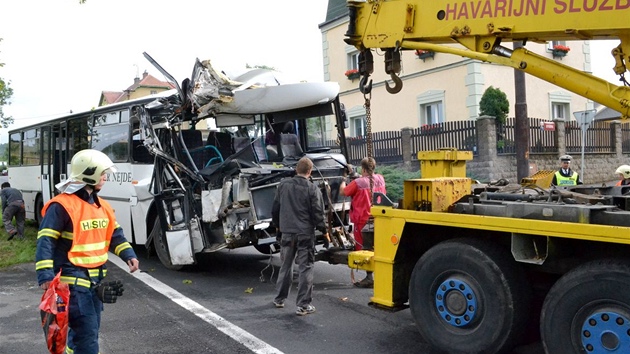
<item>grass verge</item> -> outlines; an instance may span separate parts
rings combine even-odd
[[[34,221],[26,220],[25,231],[25,240],[20,240],[15,238],[12,240],[7,240],[8,235],[4,229],[4,226],[1,227],[0,236],[0,269],[5,268],[12,265],[30,262],[34,262],[35,260],[36,242],[38,229],[37,225]]]

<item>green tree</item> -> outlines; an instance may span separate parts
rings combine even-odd
[[[497,121],[501,123],[505,123],[507,116],[509,112],[509,102],[505,93],[500,90],[500,89],[490,86],[483,94],[479,104],[480,108],[480,115],[491,116],[495,117]]]
[[[13,118],[5,116],[2,107],[6,105],[10,104],[10,99],[13,93],[13,89],[10,86],[10,82],[5,80],[0,77],[0,125],[4,128],[8,128],[8,126],[14,122]],[[0,67],[4,67],[4,63],[0,63]],[[2,40],[0,37],[0,41]]]

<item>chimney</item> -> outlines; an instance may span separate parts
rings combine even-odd
[[[134,85],[138,85],[140,81],[140,78],[139,77],[135,77],[134,80]]]
[[[148,72],[145,70],[143,73],[143,78],[142,76],[143,79],[147,77],[148,76]]]

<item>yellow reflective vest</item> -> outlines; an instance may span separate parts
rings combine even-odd
[[[570,177],[566,177],[561,174],[560,171],[556,171],[555,175],[556,179],[557,186],[566,186],[577,185],[578,174],[574,170]]]

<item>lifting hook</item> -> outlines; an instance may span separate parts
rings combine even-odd
[[[370,79],[368,84],[368,82],[369,74],[365,74],[365,75],[361,77],[359,85],[360,92],[361,92],[365,95],[367,95],[371,93],[372,85],[372,80]],[[389,92],[389,87],[388,90]]]
[[[402,79],[395,74],[397,73],[391,72],[390,75],[391,78],[394,82],[394,86],[390,87],[388,82],[387,81],[385,82],[386,88],[387,91],[391,94],[395,94],[401,91],[403,84]],[[371,86],[371,81],[370,84]]]

